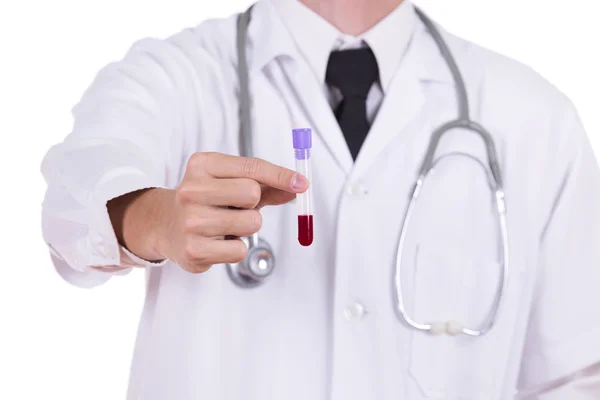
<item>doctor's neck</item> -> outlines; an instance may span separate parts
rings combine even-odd
[[[374,26],[401,4],[403,0],[299,0],[306,6],[321,16],[338,29],[345,34],[355,36],[360,35]]]

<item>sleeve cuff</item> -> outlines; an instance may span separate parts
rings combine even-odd
[[[121,246],[120,249],[120,253],[121,265],[126,265],[136,267],[160,267],[165,265],[169,260],[164,260],[160,262],[154,263],[156,262],[151,262],[140,258],[125,248]]]
[[[125,170],[121,170],[118,174],[114,174],[110,177],[105,177],[98,185],[93,201],[95,213],[91,217],[89,244],[89,248],[92,249],[87,265],[93,266],[95,270],[112,272],[133,267],[160,267],[166,264],[168,259],[157,263],[145,260],[137,256],[119,244],[112,226],[106,205],[108,201],[119,196],[139,190],[154,188],[165,188],[158,184],[147,175],[136,169],[129,168]]]
[[[105,270],[98,270],[93,268],[89,268],[85,270],[78,270],[73,268],[62,259],[51,253],[51,257],[56,270],[61,277],[63,279],[68,283],[77,287],[85,289],[99,286],[109,281],[114,275],[124,275],[129,273],[132,268],[122,268],[118,270],[111,271]]]

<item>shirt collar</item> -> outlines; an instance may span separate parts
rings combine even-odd
[[[405,0],[398,8],[374,28],[362,35],[372,48],[378,60],[391,60],[380,65],[380,74],[384,91],[389,85],[404,56],[407,52],[409,43],[414,42],[410,47],[411,56],[418,59],[417,77],[423,81],[455,84],[453,78],[440,54],[439,49],[424,25],[419,19],[410,0]],[[262,0],[254,4],[249,29],[246,50],[251,73],[259,73],[271,62],[280,57],[288,57],[295,60],[303,57],[299,50],[299,45],[290,45],[296,39],[290,34],[291,29],[286,26],[289,19],[284,20],[275,4],[295,3],[299,0]],[[316,24],[328,26],[327,30],[334,32],[328,40],[308,40],[303,48],[309,49],[313,47],[322,50],[304,52],[308,54],[321,54],[321,57],[314,57],[314,62],[308,61],[320,82],[324,82],[329,52],[334,49],[338,38],[343,41],[347,38],[317,15]],[[402,18],[413,19],[406,26],[406,32],[414,32],[392,39],[381,33],[387,29],[398,29],[398,25],[392,24],[395,14],[407,14]],[[461,42],[436,23],[437,28],[456,54],[457,59],[464,51]],[[390,50],[383,41],[375,37],[383,37],[387,40],[394,40],[397,45]],[[311,11],[301,4],[296,4],[291,7],[302,6],[304,14]],[[314,56],[303,56],[308,59]],[[310,29],[302,29],[310,32]]]
[[[346,47],[356,47],[367,44],[373,51],[378,63],[382,88],[385,92],[393,78],[407,49],[415,28],[416,16],[412,3],[408,0],[404,0],[399,6],[376,25],[358,37],[346,36],[330,23],[297,0],[269,0],[296,44],[298,51],[306,60],[319,82],[324,82],[329,55],[332,51]]]

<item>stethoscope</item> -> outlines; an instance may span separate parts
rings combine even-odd
[[[506,290],[509,260],[505,197],[495,145],[492,137],[485,128],[470,119],[468,96],[463,78],[449,49],[433,22],[419,9],[415,8],[416,13],[423,22],[436,43],[455,81],[459,115],[457,119],[446,123],[433,132],[406,210],[398,245],[395,265],[393,269],[392,290],[394,308],[399,318],[410,327],[418,331],[428,332],[435,335],[444,333],[452,335],[482,336],[492,328],[496,320]],[[500,283],[490,310],[484,321],[475,329],[467,327],[459,321],[418,322],[413,319],[405,307],[401,281],[403,252],[409,226],[417,200],[426,179],[440,159],[433,160],[439,142],[442,136],[453,129],[464,129],[479,135],[484,142],[487,153],[489,172],[481,161],[476,160],[489,177],[490,188],[495,196],[497,219],[502,247],[500,266]],[[275,265],[275,258],[271,247],[256,234],[242,240],[249,246],[246,259],[239,263],[227,265],[228,274],[234,283],[243,288],[249,288],[261,285],[273,272]],[[253,154],[251,146],[252,142],[252,131],[250,117],[251,107],[248,70],[245,48],[252,6],[247,11],[239,16],[237,30],[238,76],[240,87],[240,156],[249,157]]]

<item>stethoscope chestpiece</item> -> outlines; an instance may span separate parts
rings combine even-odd
[[[231,280],[238,286],[242,288],[253,288],[263,284],[273,271],[275,264],[274,254],[267,242],[259,238],[257,242],[245,237],[241,239],[248,245],[248,252],[246,258],[242,261],[238,263],[227,264],[227,272]]]

